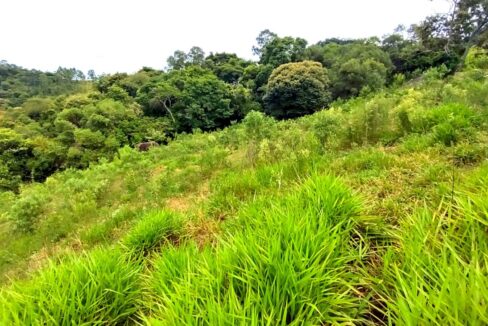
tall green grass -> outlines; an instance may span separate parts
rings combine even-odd
[[[403,325],[484,325],[488,324],[488,248],[488,181],[487,175],[488,169],[484,167],[479,174],[480,179],[475,182],[485,184],[474,192],[459,192],[453,202],[446,202],[436,211],[423,210],[405,219],[395,234],[398,244],[398,248],[392,247],[384,258],[383,282],[385,286],[382,291],[387,306],[386,313],[391,323]]]
[[[178,242],[183,230],[183,220],[180,215],[170,211],[153,211],[143,216],[129,232],[122,241],[122,244],[129,250],[138,253],[146,253],[150,250],[159,245],[171,242]]]
[[[140,289],[138,285],[140,268],[131,264],[119,250],[105,250],[99,249],[85,255],[69,257],[59,265],[54,264],[42,271],[31,280],[16,283],[9,288],[1,291],[0,298],[0,325],[104,325],[127,324],[134,320],[134,314],[138,308],[137,303],[140,293]]]
[[[178,250],[163,251],[161,257],[154,262],[154,271],[147,281],[146,285],[152,308],[146,319],[149,323],[165,325],[203,324],[208,325],[288,325],[321,324],[361,321],[362,310],[366,308],[359,300],[360,279],[354,270],[366,254],[363,248],[354,243],[353,238],[355,228],[360,219],[360,201],[350,191],[334,178],[314,176],[295,192],[281,199],[265,199],[257,200],[241,213],[216,248],[207,248],[202,252],[196,254],[195,247],[190,245]]]

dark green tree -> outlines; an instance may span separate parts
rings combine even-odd
[[[358,95],[365,87],[372,91],[378,90],[385,85],[387,76],[387,69],[383,64],[373,59],[359,60],[361,59],[350,59],[331,72],[332,92],[334,98],[347,98]]]
[[[416,37],[422,45],[430,49],[437,50],[443,49],[447,54],[451,52],[458,56],[459,68],[463,63],[471,47],[477,45],[483,45],[487,37],[488,29],[488,0],[450,0],[452,9],[449,13],[436,15],[427,17],[421,24],[413,25],[412,29]]]
[[[270,65],[274,67],[290,62],[296,62],[304,59],[305,51],[307,44],[307,40],[300,38],[294,38],[289,36],[283,37],[279,37],[268,30],[265,30],[260,33],[256,39],[257,45],[253,47],[253,52],[260,57],[259,63],[266,65]]]
[[[213,71],[214,74],[220,79],[228,83],[232,84],[236,84],[240,80],[244,73],[245,68],[251,64],[250,62],[240,58],[236,54],[226,53],[219,53],[213,54],[211,53],[205,60],[204,68],[205,67]]]
[[[278,119],[293,118],[312,113],[325,107],[328,103],[330,99],[330,94],[328,89],[329,81],[326,70],[320,63],[311,61],[304,61],[302,62],[285,64],[280,66],[273,71],[268,81],[266,93],[264,97],[265,109],[266,113]]]
[[[242,91],[235,91],[234,87],[217,78],[210,70],[195,66],[190,66],[180,70],[174,70],[163,76],[162,80],[157,80],[142,87],[139,91],[137,99],[146,115],[168,117],[174,124],[177,131],[190,131],[195,128],[210,130],[227,126],[233,120],[240,120],[243,116],[248,104],[242,101],[251,101],[250,96],[242,96]]]

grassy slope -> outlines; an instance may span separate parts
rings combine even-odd
[[[243,123],[220,132],[182,136],[167,146],[141,154],[125,148],[115,162],[98,164],[85,171],[67,171],[49,178],[45,184],[26,186],[19,196],[1,193],[0,270],[4,283],[11,283],[10,279],[28,277],[5,286],[0,299],[0,323],[43,323],[61,324],[95,322],[112,324],[138,322],[158,325],[191,324],[326,324],[330,323],[467,324],[487,324],[487,277],[488,177],[488,84],[485,71],[466,71],[446,81],[437,79],[432,71],[421,85],[401,88],[336,105],[333,109],[294,121],[275,122],[258,114],[249,115]],[[15,228],[35,231],[13,233]]]

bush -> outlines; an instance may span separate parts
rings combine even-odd
[[[14,229],[17,231],[26,233],[33,232],[38,221],[43,211],[43,207],[45,203],[46,198],[39,193],[33,192],[28,194],[23,194],[13,205],[10,211],[9,216],[14,225]]]
[[[323,111],[314,115],[314,119],[312,123],[312,129],[314,134],[322,145],[328,142],[334,135],[338,135],[341,125],[341,121],[340,117],[334,109],[332,109],[327,111]]]
[[[388,144],[397,138],[394,130],[394,126],[390,118],[390,111],[394,104],[394,100],[382,94],[369,100],[359,99],[357,105],[353,106],[348,116],[347,124],[345,124],[346,133],[343,142],[349,146],[354,145],[375,144],[381,141]]]
[[[480,125],[480,118],[474,110],[464,105],[458,104],[447,104],[430,109],[417,112],[411,118],[413,132],[424,133],[432,132],[434,139],[439,142],[447,146],[450,146],[457,143],[462,138],[467,138],[473,134],[473,128]]]

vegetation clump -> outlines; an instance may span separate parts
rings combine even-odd
[[[312,113],[325,107],[329,101],[329,95],[328,88],[329,82],[326,71],[320,63],[309,61],[305,61],[297,63],[290,63],[281,65],[273,71],[268,80],[267,89],[264,99],[265,105],[265,112],[271,116],[279,119],[288,118],[295,118]]]

